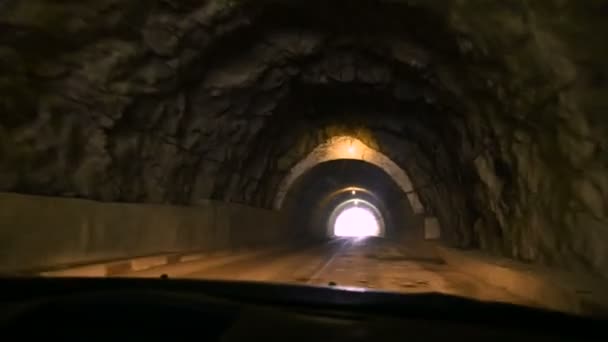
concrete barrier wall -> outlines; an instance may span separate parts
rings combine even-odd
[[[217,250],[264,245],[280,240],[289,232],[284,226],[282,216],[277,212],[235,204],[212,201],[202,202],[192,207],[114,203],[104,203],[86,200],[31,196],[15,194],[0,193],[0,271],[22,270],[50,266],[124,258],[169,252]]]

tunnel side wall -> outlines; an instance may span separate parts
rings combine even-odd
[[[167,252],[218,250],[265,245],[275,242],[287,236],[284,228],[282,215],[277,212],[234,204],[212,201],[202,202],[195,206],[181,207],[177,206],[116,203],[104,203],[86,200],[30,196],[4,193],[0,193],[0,271],[9,271],[112,259],[116,259]]]

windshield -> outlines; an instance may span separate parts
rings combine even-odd
[[[35,1],[0,1],[0,273],[8,275],[214,279],[322,286],[402,293],[440,293],[590,315],[608,308],[608,199],[606,93],[605,7],[596,2],[562,1],[553,6],[527,2],[512,7],[500,1],[316,1],[217,0],[199,1]]]

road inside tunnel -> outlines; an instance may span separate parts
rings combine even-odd
[[[494,301],[528,305],[539,305],[498,287],[483,283],[471,276],[463,273],[446,264],[435,252],[432,243],[396,243],[386,239],[378,238],[355,239],[351,238],[337,238],[326,242],[306,247],[265,250],[249,252],[243,256],[219,256],[212,260],[207,259],[157,267],[142,271],[115,275],[121,277],[150,277],[155,278],[166,275],[170,278],[268,282],[325,286],[331,285],[356,291],[375,290],[405,293],[423,293],[436,292],[487,301]]]

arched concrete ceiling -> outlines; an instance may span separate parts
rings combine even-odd
[[[608,32],[605,1],[556,0],[538,1],[295,0],[291,1],[243,0],[166,0],[150,1],[128,0],[0,1],[0,171],[0,191],[115,201],[190,204],[210,198],[270,208],[284,178],[295,164],[331,136],[350,135],[368,143],[407,172],[426,211],[440,219],[445,240],[455,246],[482,248],[493,253],[570,268],[584,268],[608,275],[608,121],[605,114],[608,107],[608,53],[603,32]],[[367,138],[351,133],[365,129]]]
[[[401,237],[421,230],[423,222],[422,216],[415,214],[406,195],[400,188],[393,178],[379,167],[364,161],[353,159],[337,159],[317,164],[299,177],[294,182],[290,187],[281,210],[289,218],[288,229],[315,236],[326,236],[325,228],[329,216],[336,206],[350,199],[357,198],[366,200],[374,204],[382,211],[387,227],[387,235],[391,238]]]
[[[372,191],[368,189],[356,186],[351,186],[347,187],[344,187],[333,192],[326,196],[329,200],[335,197],[347,196],[351,196],[359,194],[363,194],[367,197],[371,198],[376,201],[379,201],[380,199],[377,194]],[[354,190],[354,194],[352,193]]]
[[[424,208],[420,202],[417,194],[407,173],[385,155],[369,147],[358,139],[347,136],[337,136],[332,138],[316,147],[303,159],[290,169],[289,173],[281,183],[275,199],[274,208],[280,209],[284,199],[291,186],[297,179],[316,165],[329,161],[342,159],[359,160],[364,161],[379,167],[389,175],[406,194],[415,213],[424,213]]]

